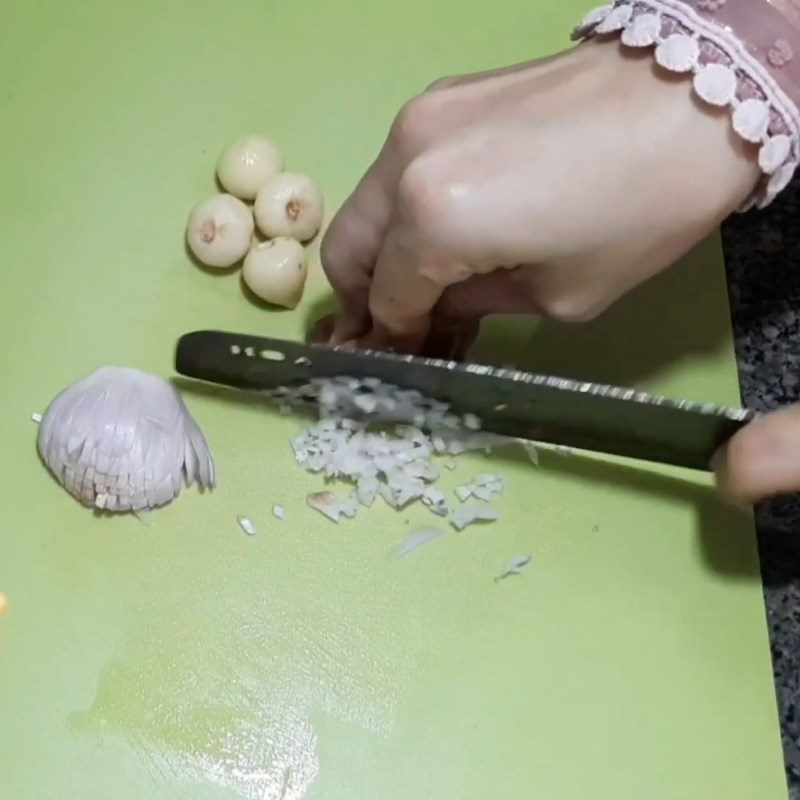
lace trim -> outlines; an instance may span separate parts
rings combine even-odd
[[[679,0],[618,0],[592,10],[573,32],[572,39],[587,39],[596,36],[619,35],[623,44],[630,47],[655,47],[655,59],[659,65],[672,72],[692,74],[695,94],[710,105],[730,108],[734,131],[746,141],[760,145],[758,162],[764,176],[741,210],[753,207],[764,208],[789,184],[800,161],[800,112],[769,72],[733,33],[696,13],[692,8]]]

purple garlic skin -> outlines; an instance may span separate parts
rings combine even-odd
[[[182,484],[190,485],[196,481],[202,488],[213,488],[215,481],[214,465],[206,440],[174,387],[159,377],[129,368],[105,366],[68,387],[55,398],[44,413],[38,429],[37,447],[42,460],[62,486],[84,506],[111,511],[143,511],[166,505],[179,494]]]

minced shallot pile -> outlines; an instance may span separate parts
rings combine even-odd
[[[425,397],[418,391],[403,389],[375,378],[337,378],[316,379],[297,387],[277,389],[267,393],[285,408],[309,405],[316,408],[319,421],[293,438],[291,443],[297,463],[303,468],[328,480],[338,479],[352,484],[352,491],[341,497],[328,490],[309,494],[307,501],[310,506],[335,522],[343,518],[354,517],[380,497],[391,507],[399,510],[419,501],[438,517],[447,518],[453,527],[460,530],[477,521],[495,521],[499,516],[491,500],[503,491],[502,479],[496,474],[480,474],[457,488],[452,502],[436,485],[441,467],[453,469],[455,456],[472,451],[490,452],[493,448],[517,444],[519,440],[482,432],[480,420],[472,413],[461,416],[451,413],[448,404]]]

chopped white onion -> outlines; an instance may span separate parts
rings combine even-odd
[[[252,536],[256,534],[257,530],[253,522],[249,518],[240,515],[237,518],[238,523],[241,528],[247,535]]]
[[[469,485],[462,485],[457,487],[456,487],[454,491],[457,497],[462,503],[469,499],[472,494],[472,487]]]
[[[539,459],[538,452],[535,446],[529,442],[525,441],[521,441],[522,446],[528,456],[530,460],[535,466],[539,466]]]
[[[496,474],[478,474],[473,480],[473,484],[476,486],[488,487],[497,492],[502,492],[502,477]]]
[[[503,485],[502,480],[499,475],[491,474],[480,474],[475,477],[471,483],[466,484],[456,487],[455,493],[459,500],[463,503],[471,497],[481,501],[488,502],[492,499],[493,495],[502,493],[503,489]]]
[[[318,511],[334,522],[338,523],[341,514],[339,503],[334,495],[329,492],[310,493],[307,497],[307,504],[312,508]]]
[[[42,414],[38,413],[33,413],[31,416],[32,421],[38,424],[41,423],[42,419]]]
[[[432,486],[428,486],[424,491],[422,497],[422,501],[433,513],[443,517],[448,516],[450,509],[445,496],[443,492],[436,487]]]
[[[377,407],[377,400],[373,397],[365,395],[366,396],[357,396],[354,398],[354,402],[357,408],[367,413],[372,413]]]
[[[466,428],[475,431],[480,430],[481,426],[480,419],[474,414],[466,414],[463,418],[463,423]]]
[[[280,520],[284,519],[286,512],[284,506],[275,504],[277,505],[273,505],[272,512],[274,517]]]
[[[524,569],[532,562],[532,555],[525,555],[523,556],[519,556],[509,561],[505,566],[501,572],[494,580],[498,581],[502,580],[510,576],[521,574]]]
[[[444,535],[445,531],[434,528],[422,528],[408,532],[401,542],[394,549],[392,554],[393,560],[399,560],[404,558],[421,547]]]
[[[451,516],[451,524],[458,530],[462,530],[468,526],[476,522],[495,521],[499,518],[499,513],[490,503],[466,503],[459,506],[455,509]]]
[[[361,505],[355,493],[351,493],[346,499],[339,504],[341,513],[348,518],[354,518],[361,507]]]
[[[472,496],[481,501],[488,502],[491,500],[492,494],[491,490],[487,487],[483,486],[474,486],[472,492]]]
[[[440,454],[456,455],[472,451],[489,451],[494,447],[513,443],[517,440],[478,431],[480,420],[473,413],[460,417],[450,412],[447,404],[423,397],[418,391],[402,389],[374,378],[341,377],[316,379],[297,387],[286,387],[270,392],[282,405],[316,407],[321,420],[301,432],[290,441],[297,463],[306,470],[330,480],[345,480],[356,488],[345,500],[338,500],[330,491],[309,496],[309,505],[335,521],[342,516],[355,517],[360,507],[370,507],[379,495],[389,506],[399,509],[419,500],[437,516],[448,516],[450,508],[443,492],[434,485],[441,474],[433,459]],[[486,500],[502,491],[502,480],[497,475],[479,475],[478,493]],[[474,493],[474,487],[457,493],[462,502]],[[384,423],[384,430],[370,430],[371,422]],[[456,464],[450,457],[443,466],[452,470]],[[396,423],[393,430],[385,429],[386,423]]]

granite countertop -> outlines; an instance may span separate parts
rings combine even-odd
[[[800,400],[800,178],[799,174],[791,187],[766,211],[734,216],[722,228],[742,396],[746,406],[758,410],[768,410]],[[760,557],[787,773],[791,800],[800,800],[800,498],[764,504],[756,513]]]

